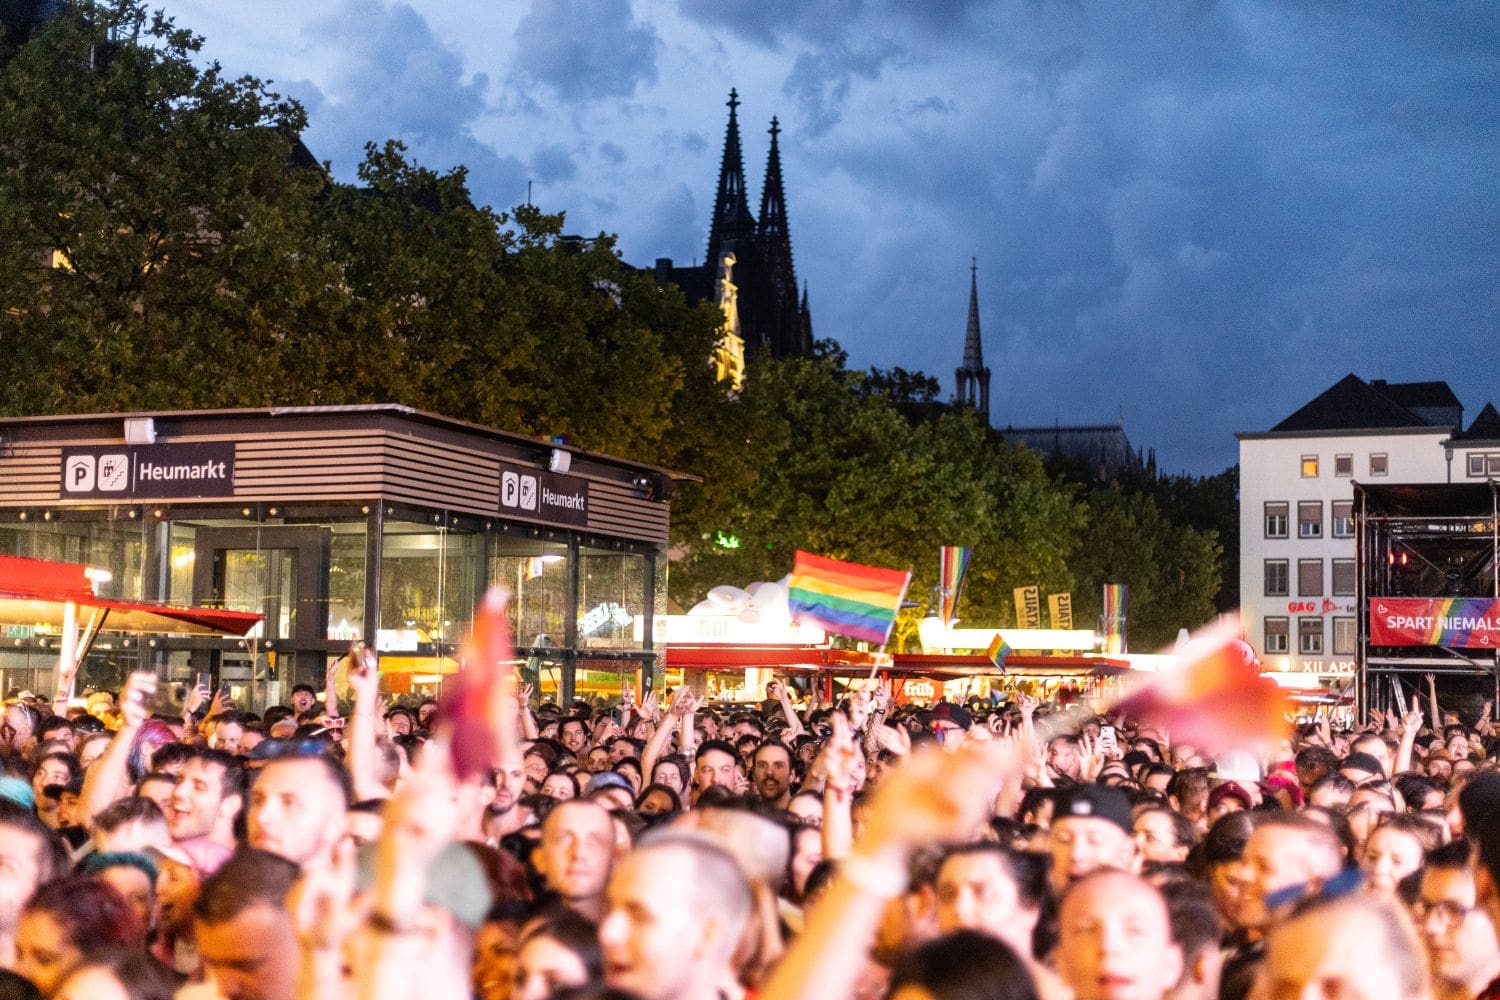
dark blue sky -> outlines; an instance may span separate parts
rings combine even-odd
[[[337,0],[333,2],[164,0],[180,23],[207,35],[206,53],[231,72],[270,77],[311,111],[310,147],[351,178],[364,141],[401,137],[428,166],[468,165],[475,195],[501,209],[526,199],[567,214],[569,232],[617,232],[626,260],[643,265],[662,255],[686,262],[703,255],[730,86],[739,88],[750,188],[758,205],[770,116],[779,115],[797,275],[809,283],[816,335],[841,340],[855,365],[904,366],[937,374],[950,395],[964,337],[970,257],[976,257],[995,425],[1124,420],[1132,442],[1155,447],[1165,468],[1212,472],[1236,460],[1235,431],[1266,429],[1348,372],[1387,380],[1448,379],[1472,416],[1500,387],[1500,5],[1490,0],[1150,0],[805,0],[797,4],[747,0]]]

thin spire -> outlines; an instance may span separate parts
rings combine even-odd
[[[988,425],[990,372],[983,364],[982,348],[977,291],[977,258],[971,258],[971,287],[968,318],[962,366],[956,372],[956,401],[961,405],[973,408],[984,423]]]
[[[735,250],[738,244],[755,236],[755,220],[749,211],[746,192],[743,161],[736,109],[741,105],[736,90],[732,89],[727,103],[729,113],[708,248],[707,265],[715,270],[723,252]]]
[[[789,234],[786,215],[786,208],[778,139],[780,130],[778,119],[773,116],[769,130],[771,139],[760,209],[760,223],[762,238]]]
[[[964,368],[972,372],[977,372],[983,369],[982,347],[977,289],[977,258],[971,258],[971,291],[963,359]]]

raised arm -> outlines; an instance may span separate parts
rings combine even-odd
[[[1393,775],[1411,770],[1415,741],[1423,723],[1423,717],[1420,707],[1415,707],[1401,718],[1403,727],[1399,745],[1393,765]]]
[[[693,703],[693,696],[690,690],[684,686],[678,690],[671,703],[668,713],[668,719],[656,727],[642,754],[643,784],[651,783],[655,768],[667,747],[675,729],[675,723],[686,717],[691,718]]]
[[[377,777],[377,735],[380,729],[378,688],[379,684],[378,660],[375,651],[354,645],[350,648],[348,675],[354,701],[351,718],[345,735],[348,754],[348,763],[356,800],[362,800],[387,797],[388,791]]]
[[[78,804],[77,822],[86,827],[91,826],[94,817],[115,801],[131,794],[128,761],[135,739],[148,715],[147,704],[157,690],[157,676],[149,672],[131,673],[122,694],[120,707],[121,725],[105,752],[88,770]]]
[[[1015,754],[1004,741],[994,741],[979,749],[969,748],[955,755],[933,750],[918,755],[883,780],[877,788],[865,826],[852,851],[835,867],[836,875],[825,894],[809,910],[805,927],[760,993],[778,1000],[822,1000],[850,995],[848,988],[866,961],[888,901],[906,892],[908,879],[907,868],[912,852],[928,844],[946,842],[981,821],[998,782],[1015,780]]]
[[[1428,686],[1429,700],[1433,729],[1441,738],[1443,734],[1443,721],[1438,701],[1436,686],[1435,673],[1426,673],[1425,678]]]
[[[854,772],[861,750],[847,721],[842,713],[835,712],[830,718],[832,733],[823,751],[824,795],[824,812],[822,824],[823,858],[836,861],[848,855],[853,839],[852,804]]]

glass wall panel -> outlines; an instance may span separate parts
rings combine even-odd
[[[516,645],[522,647],[562,646],[565,642],[565,622],[569,593],[569,577],[568,548],[565,542],[492,534],[489,576],[492,582],[511,588],[510,617]]]
[[[638,648],[639,643],[635,636],[636,618],[644,613],[646,589],[646,560],[643,555],[610,549],[579,547],[578,648]],[[649,585],[655,586],[654,578]]]
[[[391,520],[386,523],[382,540],[381,597],[378,644],[385,650],[432,653],[440,647],[458,644],[468,631],[486,577],[482,534]]]

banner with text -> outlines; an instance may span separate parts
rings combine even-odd
[[[1073,630],[1073,616],[1071,600],[1071,593],[1049,594],[1048,602],[1052,628],[1060,630]]]
[[[1014,599],[1017,617],[1017,627],[1025,629],[1040,629],[1042,625],[1039,586],[1033,586],[1014,588]]]
[[[1385,646],[1438,646],[1460,648],[1500,649],[1500,598],[1383,598],[1371,598],[1370,638],[1371,644]]]
[[[588,516],[589,482],[581,478],[502,462],[500,466],[500,513],[541,519],[566,525],[586,526]]]
[[[116,500],[233,497],[235,448],[232,442],[204,442],[143,445],[101,446],[65,449],[62,454],[61,499],[112,499]]]

